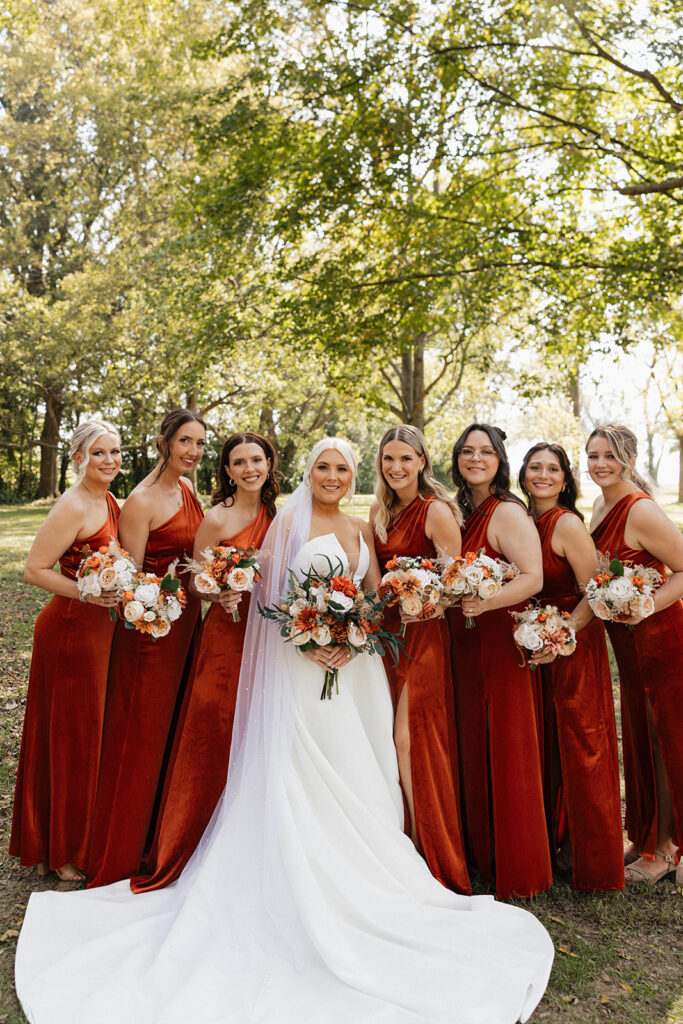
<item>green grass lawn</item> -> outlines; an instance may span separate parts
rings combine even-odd
[[[683,1024],[683,900],[668,880],[653,889],[630,889],[622,894],[589,894],[576,892],[563,880],[558,880],[550,892],[529,901],[518,901],[541,919],[555,942],[556,956],[548,990],[532,1021],[573,1024]],[[31,649],[33,620],[48,597],[22,581],[23,565],[30,542],[46,512],[45,506],[0,507],[0,758],[0,1024],[18,1024],[25,1021],[13,991],[13,957],[26,901],[33,890],[50,888],[69,889],[54,877],[39,881],[34,870],[20,867],[7,853],[11,815],[11,807]],[[673,503],[674,494],[663,496],[666,509],[683,528],[683,506]],[[372,496],[358,496],[349,512],[366,516]],[[475,892],[488,891],[475,881]]]

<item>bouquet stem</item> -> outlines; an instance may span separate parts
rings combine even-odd
[[[333,685],[337,694],[339,693],[338,684],[338,669],[328,669],[325,674],[324,684],[321,694],[321,700],[327,699],[331,699]]]
[[[401,622],[400,628],[398,633],[399,637],[405,637],[406,633],[406,625],[408,625],[404,622]]]
[[[109,616],[110,620],[114,622],[118,621],[118,616],[116,606],[109,608]]]
[[[240,611],[236,608],[232,610],[232,618],[233,622],[237,622],[241,621],[239,612]]]
[[[466,616],[465,621],[465,625],[467,629],[471,629],[475,627],[474,617],[470,616]]]

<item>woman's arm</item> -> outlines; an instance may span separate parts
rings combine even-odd
[[[628,514],[626,531],[629,535],[629,546],[646,550],[657,559],[662,561],[673,573],[654,594],[655,612],[663,610],[671,605],[683,595],[683,537],[673,522],[654,501],[640,500],[634,504]],[[629,620],[634,625],[640,618]]]
[[[519,576],[504,585],[499,593],[492,598],[484,600],[477,597],[464,598],[461,604],[462,612],[468,616],[476,616],[486,611],[513,606],[541,591],[543,580],[541,546],[535,525],[523,507],[512,501],[500,502],[493,515],[489,528],[492,545],[501,552],[504,559],[515,564],[519,570]]]
[[[150,524],[153,514],[153,507],[149,496],[146,490],[136,490],[125,501],[119,518],[118,531],[121,544],[129,553],[136,566],[141,567],[143,563],[150,530]]]
[[[379,584],[381,577],[381,573],[375,548],[374,535],[371,526],[366,522],[359,520],[361,532],[368,548],[370,559],[369,566],[365,576],[362,582],[363,589],[375,591]]]
[[[200,561],[202,551],[219,545],[224,538],[231,535],[230,517],[216,506],[207,512],[200,525],[195,536],[193,555],[194,560]],[[238,607],[243,593],[229,590],[224,590],[217,594],[211,594],[199,593],[194,586],[194,574],[190,574],[189,590],[195,595],[211,603],[220,604],[226,612],[231,612]]]
[[[553,537],[553,546],[559,555],[567,560],[582,591],[590,579],[596,575],[599,570],[597,552],[592,538],[581,521],[575,515],[565,514],[557,522]],[[584,594],[572,611],[568,623],[578,632],[595,617]]]
[[[438,556],[454,558],[461,554],[461,532],[457,521],[452,511],[444,501],[436,500],[429,505],[425,522],[425,535],[432,541]]]

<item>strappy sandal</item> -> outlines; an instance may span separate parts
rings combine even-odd
[[[683,887],[683,867],[680,863],[676,866],[674,854],[665,854],[659,851],[655,851],[655,857],[661,858],[665,863],[665,867],[658,873],[645,872],[637,863],[633,863],[627,866],[625,872],[625,880],[628,882],[653,886],[662,879],[673,873],[676,875],[676,884],[680,891]]]

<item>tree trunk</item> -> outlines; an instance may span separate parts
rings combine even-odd
[[[414,426],[423,431],[424,427],[424,393],[425,389],[424,376],[424,357],[425,337],[424,333],[417,334],[408,348],[403,351],[401,359],[401,398],[403,422]]]
[[[64,405],[61,390],[48,390],[46,398],[46,408],[40,440],[41,447],[39,480],[35,495],[36,498],[55,498],[59,496],[58,473],[59,434]]]
[[[679,449],[679,473],[678,496],[678,501],[679,503],[683,502],[683,435],[678,435],[677,438]]]

